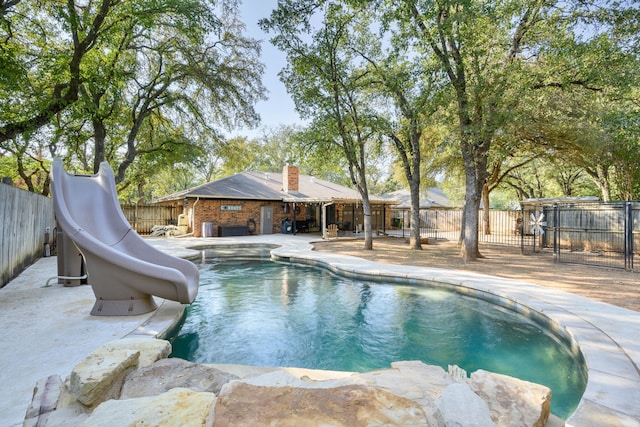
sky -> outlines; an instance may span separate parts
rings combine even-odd
[[[254,130],[246,128],[235,130],[232,134],[253,137],[261,136],[261,128],[274,128],[281,124],[297,124],[301,121],[295,110],[294,104],[291,98],[287,93],[284,85],[279,79],[278,74],[286,64],[286,56],[272,45],[269,41],[269,35],[261,30],[258,25],[259,20],[270,16],[272,10],[277,7],[277,0],[243,0],[240,9],[242,19],[246,26],[248,36],[261,41],[262,49],[261,60],[266,65],[263,82],[268,91],[268,100],[257,103],[256,109],[262,120],[260,126]]]

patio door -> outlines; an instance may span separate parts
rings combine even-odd
[[[261,225],[260,230],[260,234],[273,234],[273,208],[270,206],[262,206],[261,209],[260,223]]]

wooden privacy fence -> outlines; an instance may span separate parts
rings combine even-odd
[[[2,287],[20,273],[25,268],[44,254],[45,231],[48,227],[51,237],[55,226],[52,200],[47,197],[20,189],[6,184],[0,184],[0,273],[2,277]]]
[[[55,223],[53,205],[51,198],[17,188],[10,185],[0,183],[0,261],[1,287],[5,285],[27,267],[44,254],[45,232],[48,228],[51,244],[55,236]],[[122,209],[128,221],[137,232],[142,235],[149,235],[154,225],[176,225],[178,216],[182,211],[177,207],[150,205],[121,205]]]
[[[178,215],[182,213],[182,208],[175,206],[143,205],[126,204],[122,204],[121,208],[127,220],[138,234],[143,235],[150,235],[154,225],[177,225],[178,221]]]

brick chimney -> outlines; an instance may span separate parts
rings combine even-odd
[[[299,171],[298,167],[287,165],[283,169],[283,190],[288,193],[290,191],[299,191]]]

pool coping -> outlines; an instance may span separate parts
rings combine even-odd
[[[566,426],[640,426],[640,368],[640,346],[636,339],[640,336],[640,313],[558,290],[524,282],[484,274],[436,268],[386,264],[366,260],[351,256],[313,251],[312,242],[318,238],[310,240],[284,241],[276,248],[271,249],[272,258],[311,265],[322,266],[344,276],[356,275],[376,279],[402,280],[411,283],[433,282],[454,287],[456,292],[489,300],[528,316],[539,322],[549,319],[547,325],[560,335],[577,344],[585,362],[588,376],[586,388],[577,408],[566,421]],[[229,243],[208,241],[195,243],[189,250]],[[241,244],[261,245],[259,241],[243,240]]]

